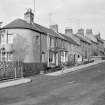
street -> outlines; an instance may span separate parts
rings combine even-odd
[[[60,76],[52,76],[42,75],[38,75],[34,77],[30,77],[32,78],[32,82],[29,83],[11,87],[0,89],[0,105],[105,105],[105,63],[101,63],[90,67],[88,67],[77,72],[75,72],[64,74]]]

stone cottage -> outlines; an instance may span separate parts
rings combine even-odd
[[[30,74],[30,75],[33,74],[38,73],[42,70],[44,69],[45,63],[47,67],[55,66],[59,66],[63,61],[66,62],[67,60],[67,52],[68,52],[64,44],[67,40],[58,32],[58,28],[57,25],[53,25],[49,27],[51,28],[47,28],[34,22],[34,15],[31,9],[28,9],[26,13],[24,15],[24,20],[22,19],[17,19],[8,24],[2,28],[1,43],[1,61],[7,61],[20,60],[24,63],[25,67],[24,71],[27,75]],[[70,41],[69,42],[70,44]]]

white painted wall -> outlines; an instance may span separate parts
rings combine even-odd
[[[24,38],[26,39],[25,45],[26,43],[27,48],[25,52],[24,62],[23,60],[23,62],[27,63],[31,63],[35,62],[33,63],[40,62],[40,33],[38,33],[34,31],[26,29],[8,29],[8,34],[14,34],[12,35],[16,34],[20,35]],[[36,41],[36,36],[39,36],[39,41]]]

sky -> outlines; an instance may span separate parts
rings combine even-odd
[[[58,24],[59,28],[59,32],[60,32],[64,33],[64,29],[67,28],[72,28],[74,31],[75,34],[79,28],[85,28],[83,29],[91,28],[93,29],[93,33],[96,34],[99,32],[101,33],[101,36],[104,40],[105,38],[105,0],[35,0],[35,22],[45,26],[48,27],[52,24]],[[24,14],[28,8],[30,8],[34,9],[34,0],[0,0],[0,21],[2,21],[4,25],[12,21],[17,18],[24,18]]]

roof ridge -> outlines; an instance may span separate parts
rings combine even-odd
[[[3,27],[3,29],[7,29],[16,28],[21,28],[33,30],[39,32],[41,32],[39,28],[36,27],[31,24],[28,23],[24,20],[20,18],[18,18],[16,19]]]
[[[72,44],[79,45],[75,40],[68,36],[64,34],[60,33],[62,36],[66,37],[66,40],[71,42]]]

